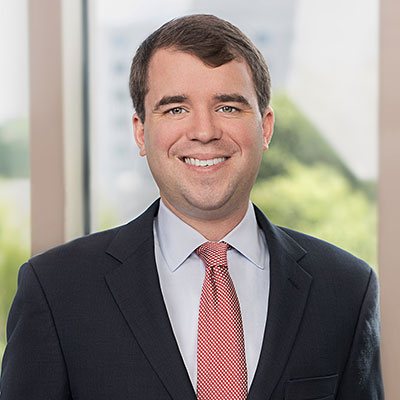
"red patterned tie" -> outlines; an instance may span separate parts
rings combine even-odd
[[[197,370],[197,400],[245,400],[247,395],[247,375],[244,340],[242,321],[239,303],[236,292],[227,268],[227,249],[231,247],[223,242],[206,242],[195,251],[207,267],[201,294],[198,327]]]

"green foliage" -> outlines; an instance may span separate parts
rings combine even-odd
[[[99,230],[104,230],[109,229],[116,226],[118,223],[118,217],[116,211],[111,205],[105,204],[101,204],[100,208],[99,217],[100,215],[99,222]]]
[[[303,165],[297,162],[290,162],[287,166],[287,175],[277,176],[257,183],[252,192],[252,199],[268,216],[272,222],[321,238],[345,249],[375,266],[377,261],[376,246],[376,205],[360,190],[355,190],[344,176],[330,166],[319,164],[312,166]]]
[[[377,266],[376,231],[376,183],[359,181],[350,171],[316,129],[284,95],[275,98],[273,106],[276,117],[275,132],[269,149],[264,155],[259,175],[252,192],[252,200],[268,215],[272,222],[319,237],[347,250],[365,260],[373,266]]]
[[[17,277],[17,271],[19,267],[29,256],[29,231],[27,228],[29,225],[28,215],[24,215],[15,203],[10,200],[9,201],[2,195],[0,198],[0,362],[3,354],[6,341],[5,333],[6,321],[9,309],[16,290]],[[11,120],[0,126],[0,178],[25,178],[29,177],[29,136],[28,123],[27,119],[20,118]],[[0,193],[4,193],[6,181],[0,179]]]
[[[7,316],[17,287],[17,272],[21,264],[28,259],[29,255],[29,226],[29,220],[27,215],[23,215],[16,205],[10,201],[7,201],[4,197],[0,197],[0,295],[0,362],[3,354],[6,341],[5,333]],[[0,180],[0,192],[4,191],[5,182]]]
[[[19,118],[12,120],[3,125],[0,126],[0,176],[11,178],[22,177],[29,177],[29,147],[28,120]]]
[[[286,166],[289,161],[295,160],[302,164],[311,166],[321,163],[329,165],[347,177],[352,183],[356,183],[357,180],[352,173],[342,161],[339,157],[310,121],[306,119],[290,100],[285,95],[280,95],[275,97],[272,104],[275,114],[275,126],[273,138],[270,144],[270,148],[263,158],[262,165],[258,179],[266,179],[273,176],[285,173],[287,171]]]

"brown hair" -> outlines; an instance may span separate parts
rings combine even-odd
[[[162,48],[173,48],[194,55],[210,66],[217,67],[236,59],[244,59],[250,68],[260,111],[263,115],[270,100],[270,77],[267,65],[261,53],[239,29],[230,23],[212,15],[199,14],[187,16],[172,20],[163,25],[151,34],[139,47],[132,61],[129,84],[130,92],[135,110],[142,122],[144,122],[145,116],[144,99],[148,91],[147,80],[148,67],[151,58],[155,51]]]

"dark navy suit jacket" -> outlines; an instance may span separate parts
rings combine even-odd
[[[124,400],[128,399],[153,400],[195,400],[196,396],[186,370],[173,333],[161,292],[154,256],[153,219],[159,208],[156,201],[145,213],[127,225],[81,238],[38,255],[22,266],[19,275],[18,290],[10,312],[7,331],[8,343],[4,357],[1,379],[1,400]],[[333,400],[380,400],[384,399],[380,367],[379,342],[379,316],[377,298],[377,280],[373,271],[364,262],[329,244],[299,233],[272,225],[260,211],[256,209],[257,220],[266,236],[270,254],[270,293],[268,314],[262,349],[256,373],[248,395],[248,400]]]

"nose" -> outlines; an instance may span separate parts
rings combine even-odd
[[[205,143],[207,143],[211,141],[220,139],[222,135],[222,131],[220,127],[218,127],[212,111],[210,110],[202,110],[196,112],[192,115],[190,128],[188,126],[187,137],[191,140],[196,140]]]

